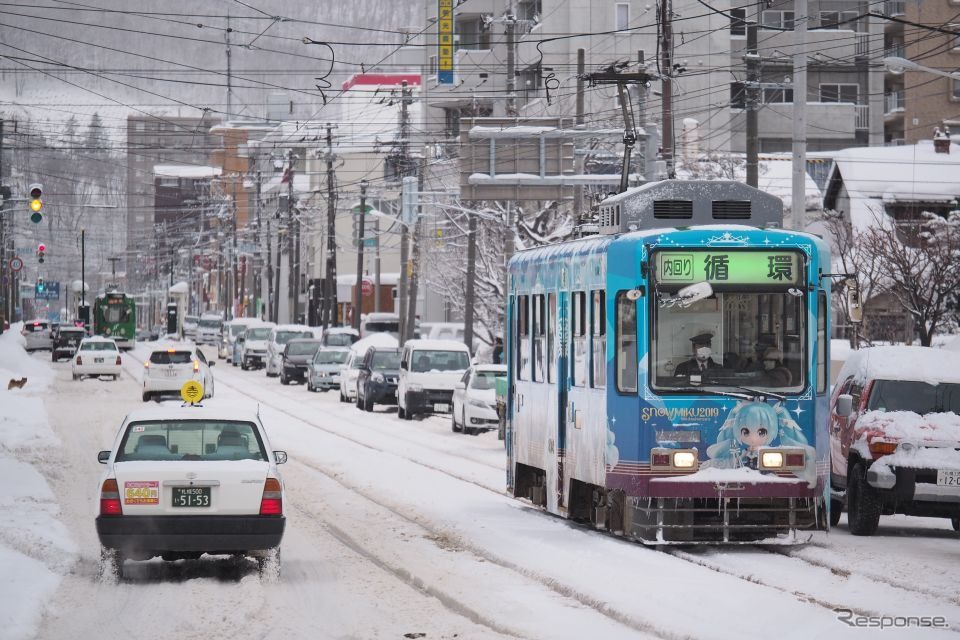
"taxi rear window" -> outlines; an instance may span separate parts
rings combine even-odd
[[[26,330],[30,332],[40,332],[44,331],[48,329],[48,325],[45,323],[38,323],[34,324],[29,324],[25,325]]]
[[[192,354],[188,351],[176,351],[172,352],[164,351],[156,351],[151,354],[150,359],[151,363],[160,365],[167,364],[187,364],[192,362]]]
[[[249,422],[209,420],[134,421],[128,425],[116,457],[116,462],[131,461],[176,461],[183,460],[206,461],[243,460],[267,460],[267,456],[255,425]]]
[[[116,343],[104,341],[90,341],[88,342],[83,342],[80,347],[80,351],[117,351]]]

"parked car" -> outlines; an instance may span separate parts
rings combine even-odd
[[[233,356],[237,339],[247,328],[261,323],[260,319],[243,317],[241,318],[236,318],[226,323],[223,328],[223,333],[218,352],[218,358],[223,359],[230,359],[235,367],[240,361]]]
[[[282,354],[285,346],[290,340],[301,338],[314,338],[315,334],[311,328],[303,325],[288,324],[272,327],[266,346],[267,350],[265,365],[267,377],[275,377],[280,375]]]
[[[471,364],[470,352],[463,343],[438,340],[409,340],[404,345],[401,359],[398,392],[398,416],[403,419],[410,419],[418,413],[439,412],[447,412],[451,410],[453,390]]]
[[[486,364],[475,366],[468,370],[454,388],[452,399],[451,423],[453,431],[458,432],[462,431],[468,434],[475,434],[481,431],[496,429],[499,425],[496,395],[496,377],[505,375],[507,370],[506,365]]]
[[[349,349],[342,347],[321,347],[315,354],[308,368],[307,381],[307,390],[312,391],[320,390],[325,391],[340,387],[340,372],[350,353]]]
[[[199,319],[197,328],[195,341],[199,344],[207,344],[216,345],[219,343],[222,333],[223,322],[222,317],[218,314],[202,314]]]
[[[852,351],[841,371],[831,399],[829,421],[831,452],[831,524],[838,523],[841,508],[846,508],[850,532],[856,535],[872,535],[877,528],[881,515],[900,514],[950,518],[955,529],[960,529],[960,435],[960,354],[926,347],[890,346]]]
[[[52,361],[57,362],[64,358],[72,358],[75,354],[81,342],[86,336],[86,332],[82,327],[66,326],[61,326],[56,336],[53,341],[52,354]]]
[[[240,345],[240,365],[243,370],[247,370],[251,368],[259,368],[265,366],[267,358],[267,343],[274,325],[269,322],[247,328],[243,334],[243,339],[239,341]]]
[[[363,359],[363,354],[351,351],[341,369],[340,376],[340,402],[347,402],[355,401],[357,392],[357,388],[356,384],[359,372]]]
[[[109,376],[114,380],[118,379],[121,372],[122,359],[118,345],[113,339],[100,336],[90,336],[82,339],[72,360],[72,380],[79,380],[87,376],[97,377],[102,376]]]
[[[188,339],[195,340],[200,318],[194,315],[185,315],[182,324],[183,336]]]
[[[395,313],[375,312],[364,315],[361,320],[360,327],[360,337],[364,338],[373,333],[387,333],[395,337],[399,337],[399,315]]]
[[[384,347],[371,347],[366,352],[360,365],[356,384],[357,390],[356,407],[366,411],[373,411],[374,404],[395,404],[397,400],[397,385],[400,363],[400,349]]]
[[[353,328],[347,327],[330,327],[323,331],[321,342],[324,347],[350,347],[359,340],[359,332]]]
[[[53,344],[51,327],[48,321],[40,319],[25,322],[21,333],[25,339],[25,349],[29,352],[37,350],[52,350]]]
[[[288,385],[292,380],[301,383],[306,381],[309,366],[321,345],[320,339],[293,339],[286,344],[281,358],[281,367],[280,380],[281,384]]]
[[[157,556],[167,561],[199,558],[204,553],[254,556],[262,577],[279,578],[281,543],[285,527],[283,482],[277,467],[287,461],[286,452],[273,450],[257,412],[207,407],[166,407],[132,412],[123,421],[110,450],[100,451],[97,460],[106,466],[99,482],[99,510],[95,524],[101,547],[99,571],[102,579],[113,580],[123,577],[125,560],[147,560]]]
[[[208,362],[202,350],[198,346],[191,343],[169,343],[157,345],[153,350],[144,365],[142,398],[144,402],[167,395],[179,396],[183,384],[189,380],[195,380],[203,386],[205,399],[214,396],[214,379],[211,369],[217,362]]]

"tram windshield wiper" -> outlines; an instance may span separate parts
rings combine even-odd
[[[753,395],[754,398],[759,397],[770,397],[775,398],[781,401],[786,401],[786,396],[773,392],[756,389],[738,385],[730,385],[737,389],[748,392]]]
[[[700,395],[713,394],[728,397],[749,400],[753,400],[755,396],[735,392],[718,390],[712,387],[702,387],[691,386],[687,387],[669,387],[669,391],[692,392]]]

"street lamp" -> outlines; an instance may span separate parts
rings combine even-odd
[[[921,71],[944,77],[960,80],[960,72],[950,72],[921,65],[911,60],[900,57],[892,56],[883,58],[884,66],[892,73],[897,74],[901,74],[908,70],[911,71]]]

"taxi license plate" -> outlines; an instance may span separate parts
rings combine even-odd
[[[960,470],[937,470],[937,485],[941,486],[956,487],[960,487]]]
[[[165,373],[166,377],[171,378],[176,377],[179,373],[175,370],[166,370]]]
[[[102,363],[104,362],[104,358],[94,358],[94,362],[98,364]]]
[[[211,491],[210,487],[172,487],[172,507],[207,507],[211,506]]]
[[[433,405],[433,410],[437,412],[444,412],[449,411],[449,405],[444,403],[438,403]]]

